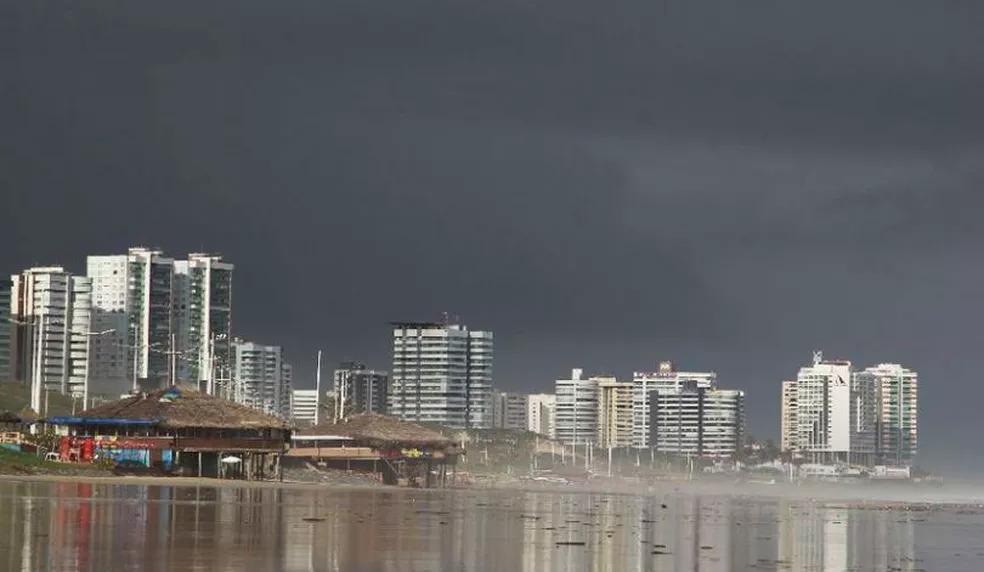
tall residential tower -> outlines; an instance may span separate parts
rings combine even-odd
[[[218,386],[228,382],[232,365],[231,355],[232,277],[234,265],[224,261],[220,255],[193,253],[188,255],[188,260],[175,261],[175,332],[178,349],[181,353],[178,375],[179,379],[199,383],[203,389],[213,394],[218,392]]]
[[[607,376],[585,378],[582,368],[572,369],[570,379],[559,379],[555,381],[556,406],[555,411],[555,437],[563,443],[571,445],[592,444],[597,443],[598,431],[598,387],[600,382],[616,382],[615,378]]]
[[[633,445],[640,448],[651,447],[650,438],[652,433],[650,425],[651,415],[650,407],[651,395],[654,390],[664,393],[680,391],[686,382],[692,382],[695,388],[713,388],[716,382],[716,372],[693,372],[677,371],[672,361],[661,361],[658,365],[658,369],[653,372],[634,372],[633,377]]]
[[[221,388],[226,391],[220,394],[229,399],[279,417],[286,419],[291,417],[292,368],[286,360],[284,349],[279,346],[262,345],[236,338],[232,345],[232,382]]]
[[[30,386],[31,408],[42,415],[43,394],[46,390],[82,397],[88,392],[89,366],[89,309],[91,297],[91,280],[71,275],[60,266],[30,268],[11,277],[11,319],[16,325],[13,338],[13,378]]]
[[[489,428],[492,423],[491,399],[492,395],[493,333],[485,331],[469,331],[464,325],[426,322],[398,322],[393,324],[393,364],[389,396],[389,413],[404,420],[435,423],[456,428]]]
[[[114,330],[111,334],[92,339],[93,377],[101,385],[100,389],[110,393],[118,393],[138,387],[138,380],[157,387],[165,383],[172,377],[168,351],[173,351],[173,294],[174,260],[164,256],[161,251],[135,246],[125,254],[87,256],[86,274],[92,282],[92,328],[99,331]]]
[[[796,409],[784,411],[783,422],[795,420],[795,431],[785,431],[784,438],[793,453],[811,462],[827,463],[842,462],[857,464],[871,464],[874,460],[875,444],[876,398],[874,385],[869,378],[855,376],[850,360],[824,360],[821,352],[815,352],[813,364],[800,368],[795,383],[795,400],[792,395],[793,382],[783,383],[784,403]]]
[[[855,374],[859,386],[872,386],[875,394],[875,454],[877,462],[890,465],[905,466],[910,465],[918,450],[918,373],[898,364],[884,363],[866,369]]]

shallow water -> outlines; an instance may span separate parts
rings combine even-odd
[[[138,570],[465,571],[598,570],[603,571],[858,570],[984,571],[984,514],[954,509],[926,511],[839,508],[803,501],[677,495],[648,497],[620,495],[506,492],[144,486],[0,481],[0,570]]]

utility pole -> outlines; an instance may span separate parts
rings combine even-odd
[[[135,395],[139,390],[138,381],[138,355],[139,345],[138,347],[136,336],[134,336],[134,342],[132,347],[133,355],[132,387],[132,391]]]
[[[176,372],[177,362],[176,337],[173,332],[170,336],[170,365],[169,386],[174,387],[176,384]]]
[[[214,381],[215,369],[214,365],[215,343],[215,335],[213,332],[209,339],[208,366],[208,375],[206,387],[206,393],[210,395],[214,395],[215,385]]]
[[[45,341],[47,314],[35,315],[32,321],[37,331],[37,337],[36,349],[34,358],[35,364],[32,371],[31,404],[32,409],[40,416],[42,404],[42,394],[44,383],[44,376],[43,374]],[[39,321],[41,327],[37,327]]]

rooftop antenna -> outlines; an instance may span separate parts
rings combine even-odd
[[[822,350],[814,350],[813,355],[813,365],[817,365],[823,362],[823,354]]]

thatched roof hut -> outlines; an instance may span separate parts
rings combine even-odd
[[[415,423],[403,421],[393,417],[372,413],[353,416],[338,423],[323,423],[306,429],[299,434],[303,436],[313,436],[330,435],[350,438],[354,441],[376,448],[401,447],[418,447],[439,448],[451,446],[455,443],[437,431]]]
[[[288,424],[283,420],[249,407],[190,389],[172,387],[145,394],[135,395],[86,410],[72,417],[61,417],[49,419],[50,423],[73,425],[94,425],[106,422],[131,422],[171,429],[202,428],[211,429],[288,429]]]

